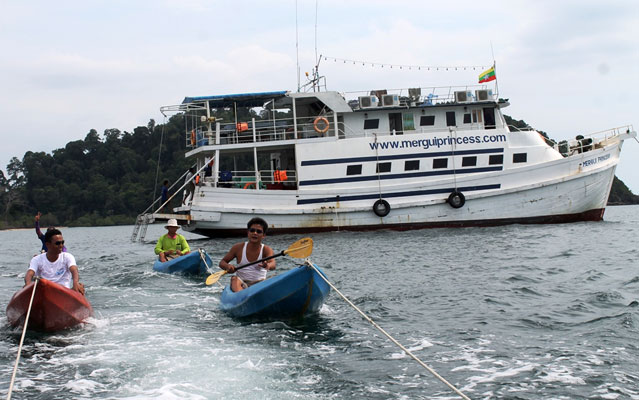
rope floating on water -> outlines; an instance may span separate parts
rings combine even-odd
[[[370,323],[396,345],[407,354],[438,379],[449,387],[453,391],[465,400],[470,400],[469,398],[430,367],[426,364],[389,334],[368,316],[354,304],[344,295],[320,272],[316,268],[309,259],[306,259],[305,263],[316,271],[319,276],[337,293],[352,307],[366,320]]]
[[[39,279],[35,277],[35,280],[33,288],[32,293],[27,312],[25,319],[22,335],[20,341],[17,355],[16,360],[13,371],[9,389],[8,391],[7,400],[10,400],[13,388],[19,362],[24,339],[26,334],[27,326],[30,315],[31,310],[33,301],[35,294],[37,284]]]

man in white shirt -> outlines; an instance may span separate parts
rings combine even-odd
[[[79,282],[79,273],[74,256],[67,252],[62,251],[65,243],[61,232],[57,229],[53,229],[46,232],[45,237],[45,241],[47,248],[47,252],[36,256],[32,258],[29,268],[25,276],[25,285],[29,285],[35,276],[46,279],[72,289],[84,295],[84,285]]]

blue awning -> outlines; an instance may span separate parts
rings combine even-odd
[[[240,107],[257,107],[262,106],[265,102],[285,96],[288,91],[274,91],[272,92],[242,93],[238,94],[215,95],[211,96],[186,97],[181,104],[186,104],[196,102],[202,102],[209,101],[209,103],[212,108],[231,107],[235,104]]]

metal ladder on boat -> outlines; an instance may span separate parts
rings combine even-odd
[[[136,221],[133,232],[131,237],[131,241],[134,242],[137,240],[142,241],[144,240],[147,230],[149,224],[154,222],[155,218],[154,219],[154,214],[150,213],[145,213],[137,216]]]
[[[146,210],[137,216],[135,225],[132,233],[131,240],[132,242],[139,241],[143,241],[145,237],[148,225],[157,219],[164,220],[171,218],[180,219],[184,219],[184,215],[168,214],[163,214],[157,213],[166,205],[161,203],[161,197],[157,197],[154,201]],[[181,192],[188,182],[184,182],[174,193],[174,194],[167,199],[167,203],[171,201],[177,194],[181,196]],[[168,189],[170,190],[185,178],[187,171]],[[208,166],[205,164],[194,174],[199,174]],[[155,211],[151,211],[156,204],[160,204]]]

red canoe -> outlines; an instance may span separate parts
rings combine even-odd
[[[45,279],[39,279],[36,290],[28,323],[28,329],[47,332],[54,332],[75,326],[93,314],[92,308],[86,297],[77,292]],[[13,326],[23,326],[33,289],[33,282],[14,294],[7,307],[6,312],[9,323]]]

